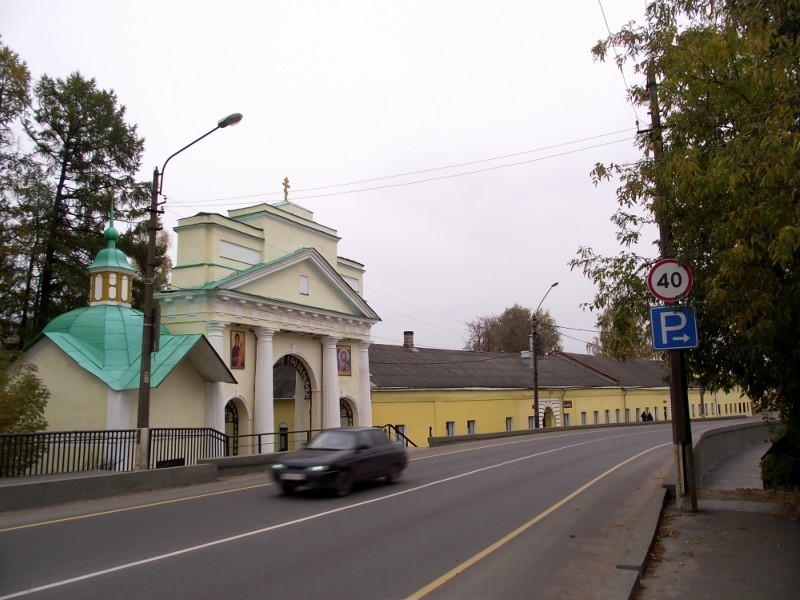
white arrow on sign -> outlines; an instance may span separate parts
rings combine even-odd
[[[688,341],[689,337],[686,333],[682,336],[669,336],[670,332],[675,331],[681,331],[685,328],[687,321],[685,314],[678,312],[663,312],[659,314],[662,345],[666,345],[671,340],[675,340]],[[668,325],[668,320],[672,322]]]

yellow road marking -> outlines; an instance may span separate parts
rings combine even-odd
[[[264,483],[243,487],[207,493],[138,505],[116,509],[103,511],[44,521],[0,529],[0,533],[72,521],[85,519],[153,507],[208,497],[253,489],[273,485],[273,483]]]
[[[407,600],[418,600],[437,589],[487,556],[541,521],[562,506],[592,486],[623,466],[658,448],[671,445],[671,442],[653,447],[631,457],[609,469],[551,506],[543,512],[459,565],[419,590],[408,596]]]

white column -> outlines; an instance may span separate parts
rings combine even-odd
[[[358,399],[359,405],[359,425],[364,426],[372,426],[372,417],[371,394],[369,364],[369,342],[361,341],[359,344],[359,370],[358,387],[359,395]]]
[[[322,428],[324,429],[341,427],[339,400],[339,393],[337,359],[336,345],[339,340],[338,338],[326,337],[321,340],[322,344],[322,366],[323,378],[322,401]]]
[[[207,382],[205,386],[205,426],[224,433],[225,431],[224,411],[225,407],[224,391],[223,382]],[[224,322],[214,321],[206,322],[206,335],[209,342],[221,359],[223,356],[223,334],[226,326]]]
[[[270,329],[260,328],[255,331],[257,340],[256,357],[254,410],[254,434],[275,433],[273,368],[274,360],[274,353],[273,338],[275,331]],[[273,453],[275,440],[274,436],[264,436],[262,440],[261,453]]]
[[[135,402],[137,398],[132,391],[116,391],[109,387],[106,393],[106,429],[110,430],[121,429],[130,429],[135,427],[136,423],[136,406]]]

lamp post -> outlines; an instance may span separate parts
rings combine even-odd
[[[534,411],[534,428],[538,429],[540,424],[539,417],[538,371],[538,312],[545,299],[551,290],[558,285],[559,282],[554,282],[548,289],[532,315],[532,332],[530,338],[530,350],[532,359],[533,377]]]
[[[152,352],[156,350],[157,334],[154,330],[154,281],[157,234],[159,229],[158,216],[159,212],[158,200],[163,184],[163,174],[167,164],[171,159],[218,129],[238,124],[242,118],[241,113],[234,113],[218,121],[217,126],[169,156],[159,172],[158,166],[154,168],[151,190],[151,197],[147,261],[145,265],[145,290],[143,314],[142,342],[137,422],[139,451],[139,469],[149,469],[148,430],[149,426]]]

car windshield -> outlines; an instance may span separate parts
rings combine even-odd
[[[357,436],[351,432],[347,432],[331,430],[327,430],[320,433],[308,443],[307,448],[334,450],[339,450],[354,449],[356,446]]]

